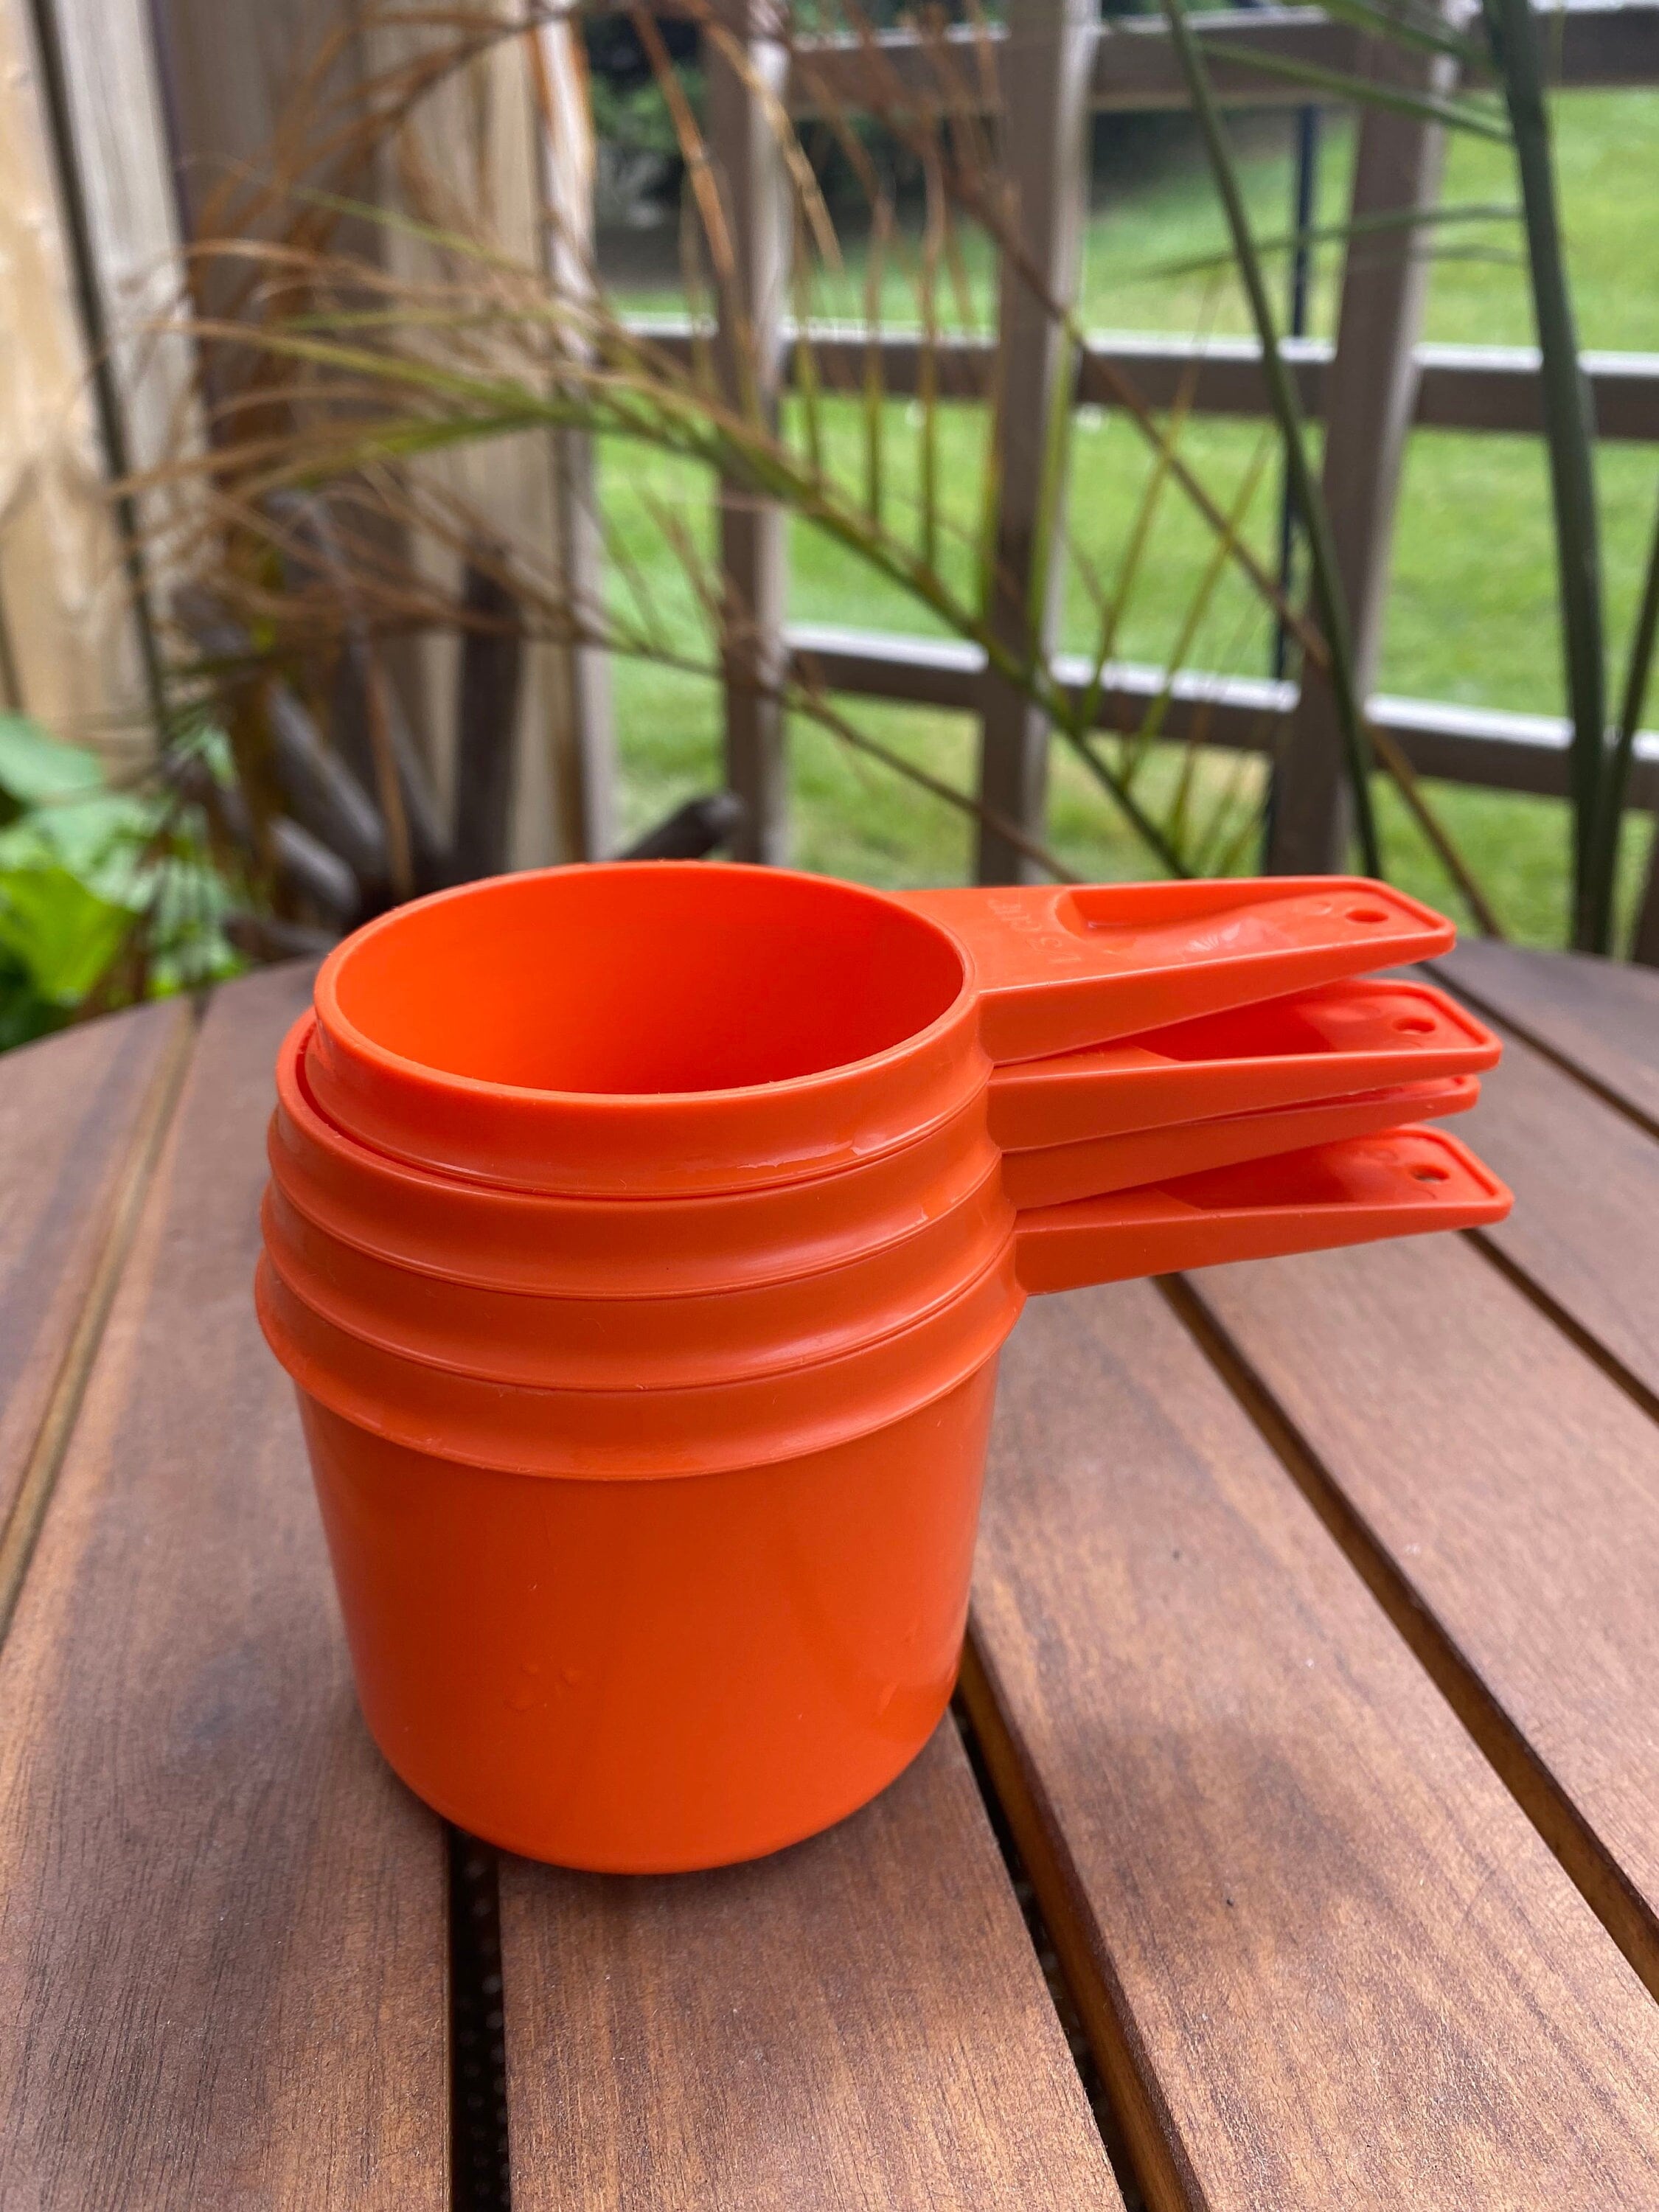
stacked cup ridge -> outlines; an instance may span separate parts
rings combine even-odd
[[[471,1831],[560,1863],[612,1869],[673,1868],[753,1856],[826,1825],[879,1790],[920,1748],[948,1700],[960,1644],[996,1352],[1018,1311],[1011,1209],[985,1121],[988,1074],[960,952],[934,924],[865,892],[778,872],[653,866],[520,878],[444,896],[375,924],[335,954],[280,1060],[259,1301],[268,1334],[296,1380],[368,1720],[389,1758],[421,1795]]]
[[[469,886],[389,914],[337,949],[279,1059],[258,1299],[267,1338],[295,1382],[364,1712],[387,1759],[420,1795],[464,1828],[534,1856],[605,1870],[672,1870],[754,1856],[818,1830],[866,1801],[920,1750],[949,1700],[961,1644],[997,1354],[1021,1307],[1015,1215],[988,1124],[985,958],[918,905],[787,872],[654,862],[538,872]],[[1091,1017],[1050,993],[1048,1029],[1061,1048],[1087,1041]]]

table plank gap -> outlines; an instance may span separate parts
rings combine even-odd
[[[973,1717],[969,1685],[977,1664],[970,1634],[964,1641],[960,1679],[951,1707],[971,1771],[1074,2064],[1127,2212],[1146,2212],[1146,2200],[1139,2164],[1114,2093],[1102,2074],[1065,1958],[1045,1914],[988,1752]]]
[[[52,1455],[43,1430],[64,1419],[64,1373],[82,1363],[70,1350],[79,1335],[83,1352],[88,1307],[108,1259],[112,1223],[145,1145],[146,1122],[167,1090],[169,1059],[192,1018],[189,1002],[174,1000],[110,1016],[8,1053],[0,1097],[0,1530],[11,1520],[24,1483],[40,1486],[39,1461]]]
[[[1156,2069],[1113,1970],[1110,1956],[1091,1940],[1085,1885],[1066,1850],[1063,1826],[1037,1776],[1024,1768],[972,1631],[963,1650],[960,1691],[983,1753],[989,1778],[1022,1865],[1031,1881],[1042,1920],[1053,1944],[1068,1997],[1088,2039],[1124,2165],[1133,2178],[1134,2192],[1152,2212],[1189,2212],[1205,2202],[1176,2121],[1159,2089]]]
[[[385,1770],[358,1720],[290,1388],[260,1340],[251,1298],[273,1053],[308,994],[308,973],[280,969],[225,987],[213,997],[149,1189],[0,1660],[0,2203],[53,2212],[130,2204],[154,2212],[313,2204],[374,2212],[441,2212],[449,2203],[443,1846],[440,1826]]]
[[[1552,2202],[1659,2203],[1659,2014],[1641,1982],[1200,1350],[1152,1285],[1131,1285],[1032,1301],[1007,1351],[976,1574],[967,1691],[997,1780],[1157,2212],[1317,2212],[1361,2203],[1371,2212],[1528,2212]],[[1515,1297],[1468,1253],[1463,1259],[1513,1305]],[[1629,1422],[1635,1411],[1594,1376]]]
[[[1489,1235],[1478,1231],[1464,1232],[1468,1243],[1619,1389],[1651,1419],[1659,1422],[1659,1394],[1631,1370]]]
[[[1442,1640],[1467,1679],[1465,1719],[1651,1991],[1659,1996],[1659,1762],[1653,1758],[1652,1717],[1659,1704],[1659,1430],[1540,1310],[1462,1239],[1433,1239],[1206,1272],[1188,1291],[1328,1486],[1329,1510],[1346,1511],[1355,1556],[1363,1542],[1405,1585],[1389,1608],[1405,1627],[1408,1607],[1425,1618],[1412,1639],[1426,1652]]]
[[[456,2212],[512,2212],[509,2130],[507,2097],[498,1850],[446,1822],[452,2069],[451,2095],[452,2198]]]
[[[580,1875],[502,1856],[501,1911],[514,2212],[1004,2212],[1008,2206],[1065,2205],[1067,2212],[1122,2212],[1122,2203],[952,1720],[947,1716],[918,1760],[871,1806],[823,1835],[760,1862],[703,1875],[630,1878]]]
[[[1644,969],[1584,955],[1543,954],[1492,940],[1475,939],[1426,966],[1426,973],[1488,1018],[1521,1038],[1651,1137],[1659,1137],[1659,976]]]
[[[1186,1277],[1160,1278],[1158,1287],[1200,1350],[1283,1465],[1471,1736],[1652,1994],[1659,1997],[1659,1917],[1418,1591]]]
[[[0,1525],[0,1644],[3,1644],[35,1542],[76,1420],[164,1140],[180,1096],[197,1034],[193,1009],[182,1000],[170,1009],[169,1033],[111,1193],[80,1308],[57,1368],[32,1447],[22,1465],[9,1513]]]
[[[1659,1149],[1644,1129],[1523,1039],[1510,1036],[1501,1064],[1486,1080],[1475,1107],[1458,1120],[1458,1133],[1513,1187],[1516,1200],[1512,1215],[1484,1234],[1483,1249],[1537,1291],[1534,1302],[1553,1316],[1570,1319],[1574,1340],[1650,1412],[1659,1397],[1659,1279],[1655,1227],[1659,1219]]]

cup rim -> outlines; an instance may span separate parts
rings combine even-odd
[[[978,994],[971,955],[955,933],[933,917],[871,887],[806,871],[746,863],[667,860],[573,862],[467,882],[395,907],[353,932],[326,955],[314,981],[313,1000],[319,1032],[359,1064],[398,1084],[422,1085],[476,1105],[605,1110],[655,1118],[682,1111],[811,1096],[842,1080],[876,1075],[928,1048],[974,1012]],[[783,881],[903,914],[907,920],[947,946],[961,969],[958,987],[950,1003],[927,1024],[877,1052],[777,1081],[676,1091],[606,1091],[513,1085],[431,1066],[379,1042],[352,1021],[341,1006],[337,986],[344,969],[366,945],[419,913],[475,896],[484,887],[507,884],[526,887],[541,881],[585,875],[627,875],[646,871],[697,876],[713,869],[775,884]]]

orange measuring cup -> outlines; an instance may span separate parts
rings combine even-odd
[[[663,1480],[555,1480],[466,1462],[363,1428],[301,1389],[302,1419],[364,1717],[390,1765],[425,1802],[465,1829],[529,1856],[605,1873],[671,1873],[759,1856],[829,1826],[875,1796],[918,1755],[949,1705],[962,1643],[997,1360],[993,1351],[952,1387],[872,1429],[816,1452]]]
[[[460,1372],[544,1387],[639,1391],[768,1375],[809,1364],[905,1328],[945,1304],[1001,1257],[1014,1228],[1014,1213],[994,1159],[974,1191],[904,1234],[828,1267],[811,1267],[758,1284],[647,1296],[576,1295],[478,1285],[401,1267],[362,1251],[313,1224],[273,1185],[261,1214],[267,1255],[289,1290],[340,1328],[386,1349]]]
[[[1210,1169],[1265,1159],[1352,1138],[1379,1134],[1470,1109],[1479,1100],[1478,1079],[1462,1074],[1341,1097],[1322,1099],[1010,1152],[1003,1157],[1004,1190],[1013,1206],[1023,1210],[1054,1206],[1170,1180]]]
[[[826,1176],[759,1188],[652,1200],[575,1197],[489,1186],[398,1162],[344,1135],[325,1118],[311,1099],[304,1066],[314,1018],[307,1013],[283,1042],[276,1063],[277,1103],[267,1141],[273,1184],[309,1222],[366,1254],[418,1272],[481,1286],[577,1297],[636,1297],[748,1288],[874,1255],[969,1200],[996,1169],[1000,1156],[987,1133],[982,1091],[910,1145]]]
[[[1357,1094],[1431,1079],[1477,1074],[1496,1066],[1502,1050],[1498,1037],[1443,993],[1425,984],[1363,976],[1194,1018],[1067,1054],[995,1068],[991,1081],[989,1125],[994,1139],[1006,1152],[1055,1145]]]
[[[763,1187],[826,1175],[906,1146],[962,1109],[986,1085],[990,1063],[1052,1054],[1448,949],[1451,925],[1395,890],[1341,878],[884,894],[784,870],[647,861],[544,871],[463,887],[392,911],[349,939],[323,963],[304,1067],[313,1100],[337,1130],[396,1159],[495,1185],[576,1194],[659,1197]]]
[[[258,1299],[268,1336],[296,1382],[363,1711],[389,1762],[422,1797],[465,1828],[528,1855],[603,1871],[668,1871],[750,1857],[811,1833],[867,1801],[920,1751],[949,1700],[963,1632],[997,1353],[1025,1290],[1497,1218],[1507,1195],[1462,1150],[1434,1133],[1411,1131],[1275,1161],[1271,1178],[1203,1176],[1023,1218],[1007,1256],[945,1310],[875,1345],[780,1378],[703,1389],[582,1393],[506,1389],[389,1355],[325,1322],[263,1263]]]
[[[783,872],[654,863],[544,872],[443,895],[382,919],[337,951],[281,1060],[258,1303],[267,1338],[296,1384],[365,1715],[387,1758],[421,1795],[468,1829],[534,1856],[609,1870],[664,1870],[748,1857],[813,1832],[872,1796],[921,1748],[948,1699],[961,1638],[997,1353],[1029,1291],[1498,1218],[1508,1194],[1449,1138],[1370,1118],[1445,1109],[1489,1060],[1490,1039],[1410,987],[1345,985],[1365,969],[1445,949],[1450,926],[1392,890],[1339,880],[885,896]],[[1022,1176],[1071,1176],[1069,1202],[1014,1203]],[[1235,1148],[1342,1129],[1346,1139],[1259,1158]],[[1248,1006],[1235,1033],[1200,1026]]]

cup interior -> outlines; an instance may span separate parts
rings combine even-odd
[[[441,1073],[526,1090],[630,1095],[706,1092],[777,1084],[870,1058],[926,1029],[950,1009],[964,986],[964,962],[948,935],[920,915],[854,886],[774,870],[645,862],[507,877],[402,908],[347,942],[323,971],[340,1016],[372,1046]]]

